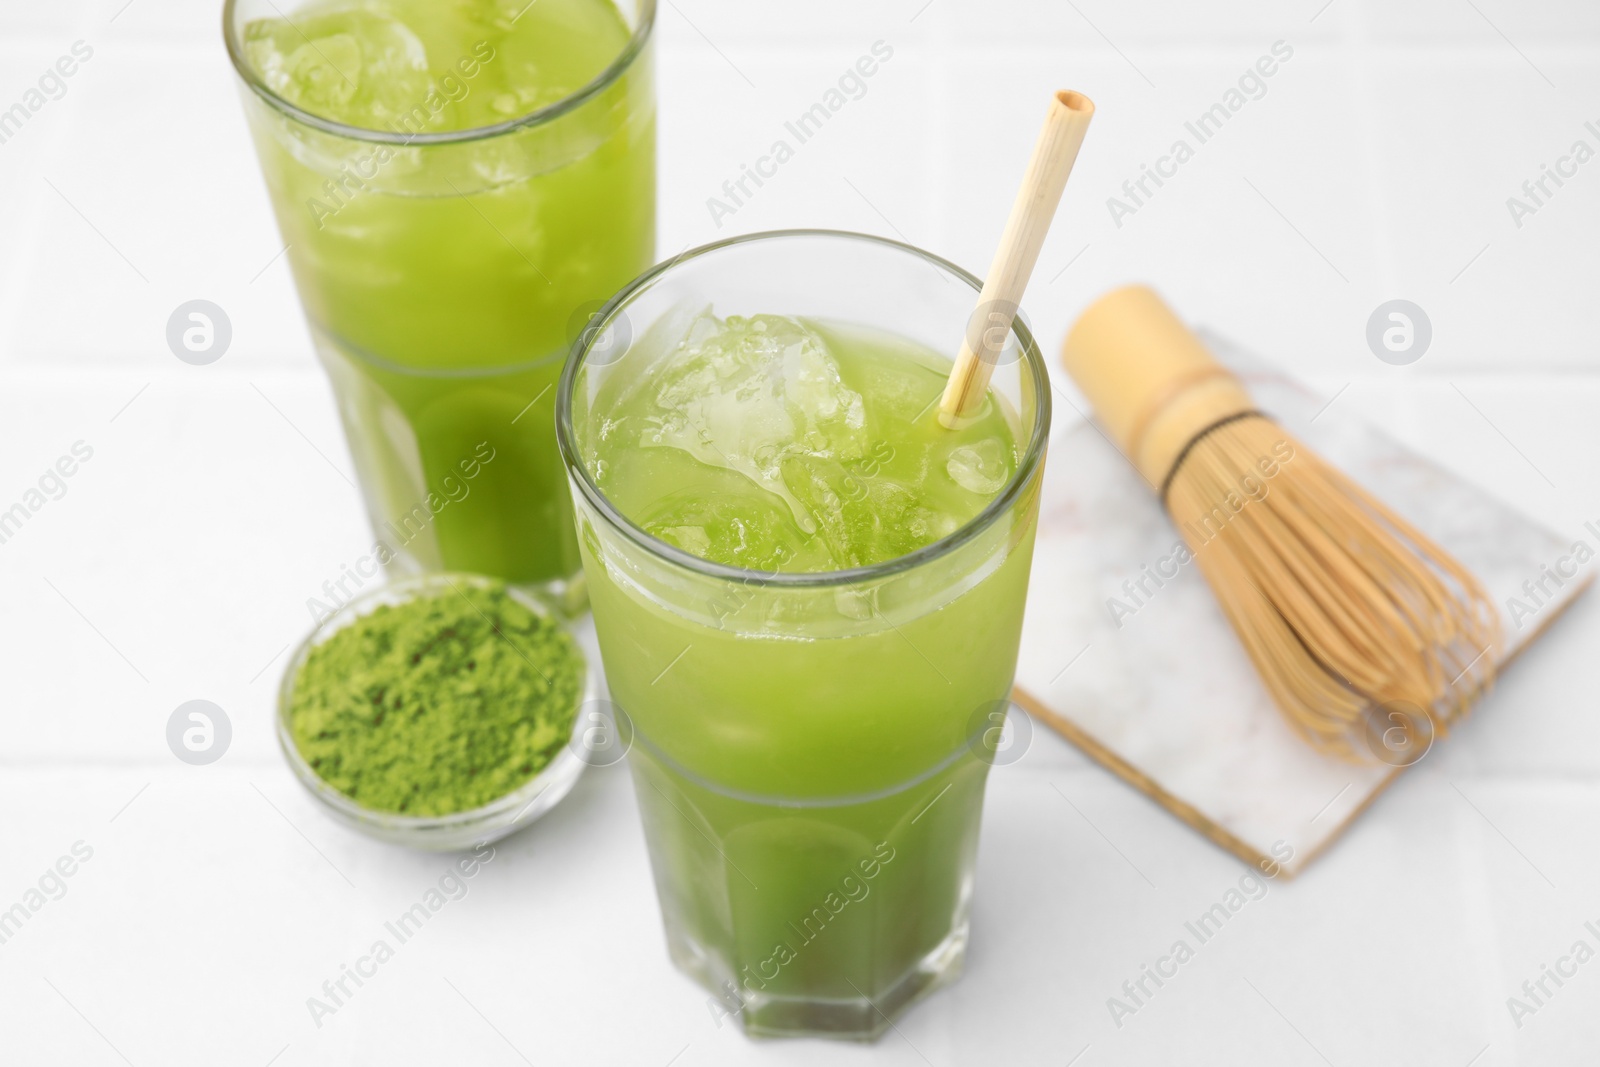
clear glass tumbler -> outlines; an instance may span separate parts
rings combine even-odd
[[[602,302],[653,262],[655,233],[655,108],[650,40],[655,0],[572,0],[562,10],[587,3],[611,21],[619,49],[600,74],[576,91],[551,100],[531,63],[517,64],[506,43],[521,4],[481,4],[481,35],[399,27],[361,8],[281,0],[227,0],[223,26],[260,162],[315,344],[332,383],[377,542],[376,555],[392,575],[445,570],[485,573],[545,593],[564,611],[582,610],[583,592],[568,491],[554,438],[554,391],[564,356]],[[273,89],[298,64],[322,71],[333,92],[387,76],[369,56],[364,69],[352,58],[351,34],[382,35],[424,49],[432,69],[452,72],[402,92],[391,129],[359,128],[304,110]],[[496,93],[514,113],[494,126],[434,131],[429,121],[471,92]],[[287,20],[289,45],[305,47],[264,73],[251,64],[257,38]],[[446,13],[410,5],[429,19]]]
[[[792,231],[748,236],[701,248],[647,272],[608,304],[564,371],[557,404],[558,435],[576,505],[579,536],[610,693],[634,736],[629,754],[672,959],[711,991],[714,1015],[737,1015],[749,1034],[874,1038],[910,1000],[958,975],[964,957],[982,798],[995,737],[991,715],[1007,699],[1016,663],[1050,413],[1048,379],[1038,348],[1019,320],[1000,359],[993,387],[1019,447],[1018,470],[977,518],[927,547],[881,564],[830,573],[758,573],[702,560],[644,533],[596,487],[592,445],[607,429],[609,384],[649,382],[653,357],[708,305],[716,315],[782,314],[891,332],[953,356],[979,293],[979,280],[944,260],[896,242],[846,232]]]

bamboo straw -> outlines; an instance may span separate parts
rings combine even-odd
[[[1095,109],[1089,98],[1070,90],[1059,90],[1054,96],[1003,233],[939,406],[941,424],[952,428],[975,411],[984,399],[996,362],[1008,336],[1030,276]]]

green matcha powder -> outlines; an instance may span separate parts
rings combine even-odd
[[[502,586],[484,587],[455,582],[455,588],[375,610],[340,629],[310,651],[295,680],[290,709],[290,730],[300,754],[323,780],[365,808],[416,816],[438,816],[474,809],[518,789],[543,769],[569,740],[583,686],[583,657],[566,630],[510,597]]]

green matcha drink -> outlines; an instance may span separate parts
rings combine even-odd
[[[312,0],[299,6],[232,0],[226,15],[230,50],[247,86],[246,107],[290,262],[320,355],[332,379],[381,550],[402,571],[463,569],[566,592],[573,607],[582,596],[568,585],[580,568],[570,508],[553,436],[554,388],[565,353],[598,304],[652,261],[654,248],[654,110],[648,42],[653,3],[616,5],[610,0]],[[482,442],[492,455],[465,495],[453,493],[462,464],[483,457]]]
[[[964,950],[991,719],[1012,684],[1026,589],[1047,410],[1037,356],[1003,369],[983,409],[958,431],[940,427],[935,409],[951,360],[923,339],[961,340],[960,308],[975,297],[966,277],[900,246],[851,235],[795,234],[741,240],[698,253],[621,296],[612,318],[625,317],[638,341],[614,363],[573,363],[563,383],[560,435],[573,472],[585,566],[611,694],[635,730],[630,756],[673,959],[712,989],[714,1015],[736,1014],[749,1032],[873,1035],[912,997],[958,972]],[[868,306],[850,319],[833,318],[838,301],[805,299],[764,267],[793,246],[799,260],[843,260],[809,289],[858,284]],[[910,324],[891,306],[870,311],[873,288],[892,301],[901,284],[947,306],[948,334],[934,321]],[[722,314],[715,286],[721,278],[743,277],[749,313]],[[758,311],[764,278],[777,313]]]

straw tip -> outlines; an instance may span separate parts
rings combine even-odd
[[[1063,89],[1056,92],[1054,97],[1055,101],[1068,110],[1091,115],[1095,109],[1093,102],[1085,95],[1076,91]]]

